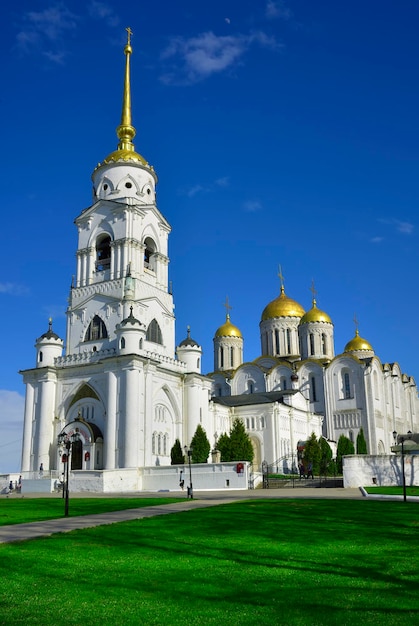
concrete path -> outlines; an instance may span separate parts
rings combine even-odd
[[[194,500],[184,500],[180,502],[113,512],[82,516],[62,518],[37,522],[4,526],[0,526],[0,543],[7,543],[47,536],[58,533],[127,521],[203,508],[230,503],[240,500],[258,499],[307,498],[337,498],[362,499],[363,497],[359,489],[346,489],[342,488],[330,489],[287,488],[283,489],[240,491],[194,492]],[[181,497],[185,493],[177,492],[159,493],[120,495],[124,497]],[[70,497],[92,497],[92,494],[77,494],[73,493]],[[48,494],[38,494],[32,497],[46,497]],[[23,497],[31,498],[32,493]],[[50,496],[57,498],[55,493]],[[118,497],[113,493],[111,497]],[[95,494],[98,498],[101,494]]]

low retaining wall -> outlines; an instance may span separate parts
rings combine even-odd
[[[181,478],[184,482],[185,493],[190,483],[189,464],[171,466],[154,466],[142,468],[71,471],[69,478],[69,491],[76,493],[124,493],[170,491],[179,491]],[[249,471],[249,464],[245,462],[241,463],[230,463],[200,464],[191,464],[193,490],[199,490],[248,489]],[[41,478],[23,478],[22,487],[22,493],[50,493],[58,490],[59,479],[45,476]]]
[[[353,488],[363,486],[391,486],[403,484],[402,467],[402,460],[400,455],[352,455],[343,457],[343,471],[344,487]],[[419,455],[404,455],[405,477],[405,481],[407,486],[419,485]]]

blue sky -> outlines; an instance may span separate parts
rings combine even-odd
[[[178,342],[185,337],[188,323],[193,337],[204,347],[204,371],[213,369],[212,337],[225,318],[224,301],[229,296],[232,320],[241,330],[245,340],[245,360],[250,361],[260,355],[259,322],[263,308],[279,294],[278,264],[282,264],[286,293],[307,309],[311,304],[310,283],[315,282],[318,304],[334,321],[336,354],[353,336],[355,314],[361,335],[370,341],[381,361],[396,362],[419,382],[419,341],[415,318],[419,305],[417,274],[419,255],[417,230],[419,145],[419,3],[412,1],[258,0],[120,2],[19,0],[4,6],[0,25],[2,64],[2,198],[3,232],[0,290],[3,349],[0,388],[1,419],[0,471],[19,470],[24,390],[18,370],[35,366],[34,340],[47,330],[49,316],[53,316],[55,332],[65,337],[65,311],[78,239],[73,219],[91,203],[91,174],[97,163],[116,147],[121,104],[126,25],[133,29],[132,94],[136,149],[154,166],[159,177],[158,206],[173,228],[170,238],[170,271],[176,307]]]

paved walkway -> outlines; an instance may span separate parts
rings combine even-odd
[[[359,489],[346,489],[342,488],[330,489],[287,488],[279,489],[239,491],[194,492],[195,499],[191,500],[186,499],[180,502],[113,512],[82,516],[62,518],[44,521],[4,526],[0,526],[0,543],[7,543],[47,536],[58,533],[127,521],[203,508],[230,503],[240,500],[275,498],[329,498],[362,499],[363,497]],[[180,492],[172,492],[162,493],[130,494],[130,497],[179,497],[185,494]],[[45,497],[50,494],[28,494],[23,497]],[[74,494],[70,497],[92,497],[93,494]],[[102,493],[93,495],[100,497],[104,497]],[[120,496],[129,498],[126,493]],[[57,498],[55,493],[50,496]],[[118,497],[114,493],[111,497]]]

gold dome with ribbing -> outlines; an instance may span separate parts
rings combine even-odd
[[[265,307],[262,314],[262,321],[280,317],[296,317],[300,318],[304,316],[305,311],[299,303],[285,295],[285,291],[283,286],[281,286],[281,292],[279,296]]]

